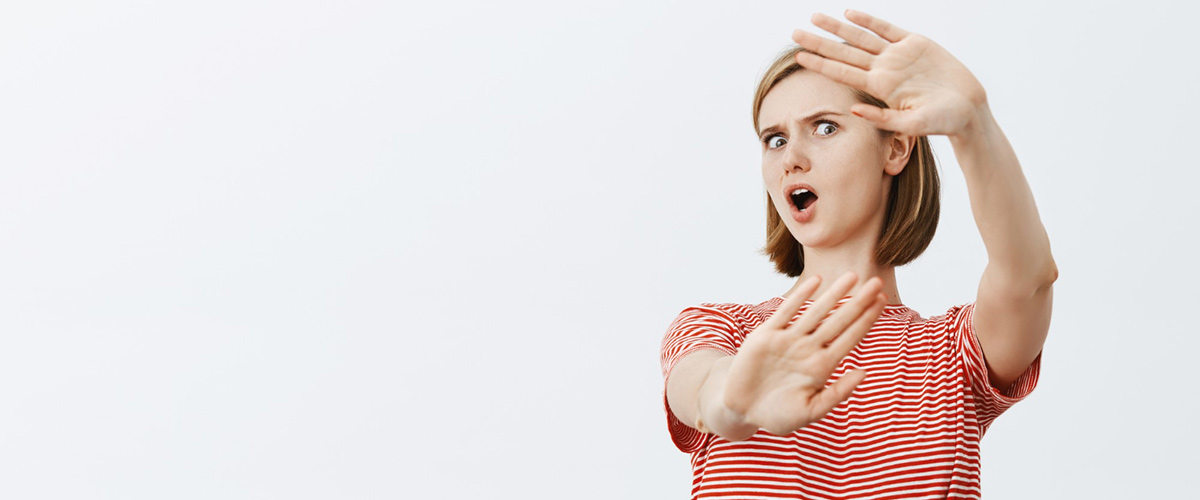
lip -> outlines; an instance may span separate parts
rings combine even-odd
[[[801,210],[791,201],[790,193],[798,189],[806,189],[816,195],[815,189],[812,186],[805,183],[794,183],[786,186],[783,194],[791,210],[791,214],[794,220],[802,223],[810,221],[814,214],[815,208],[819,201],[819,196],[806,210]]]

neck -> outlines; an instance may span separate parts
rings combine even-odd
[[[871,257],[853,256],[837,252],[823,252],[819,249],[804,248],[805,259],[803,272],[785,296],[788,296],[804,281],[813,276],[820,276],[822,280],[820,285],[810,298],[814,300],[822,295],[838,277],[847,272],[853,272],[859,277],[857,282],[848,295],[853,296],[857,294],[863,283],[872,277],[879,277],[883,282],[882,293],[887,295],[889,305],[903,305],[899,295],[893,266],[877,266]]]

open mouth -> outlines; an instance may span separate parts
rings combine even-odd
[[[793,205],[801,211],[804,211],[814,203],[815,203],[818,197],[808,189],[800,188],[792,191],[789,195]]]

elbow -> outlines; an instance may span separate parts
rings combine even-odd
[[[1059,275],[1058,269],[1052,257],[1049,257],[1043,265],[1037,268],[1038,271],[1027,275],[1025,279],[1019,285],[1015,285],[1014,289],[1024,291],[1021,295],[1025,297],[1035,297],[1044,295],[1050,289],[1057,280]]]
[[[1055,262],[1052,256],[1049,256],[1047,262],[1046,269],[1042,274],[1042,278],[1041,283],[1037,290],[1042,290],[1049,289],[1057,280],[1059,276],[1059,271]]]
[[[1035,294],[1040,293],[1052,287],[1059,277],[1059,271],[1056,263],[1053,257],[1049,252],[1045,252],[1044,256],[1040,259],[1031,259],[1024,267],[1024,272],[1014,274],[1021,277],[1016,279],[1014,284],[1020,289],[1031,291]]]
[[[1044,295],[1058,279],[1059,272],[1052,256],[1040,263],[1034,264],[1027,262],[1022,265],[1011,264],[1007,266],[994,262],[989,262],[989,266],[985,271],[981,286],[989,291],[989,295],[1004,297],[1008,300],[1021,301]]]

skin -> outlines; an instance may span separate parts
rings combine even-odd
[[[812,17],[813,24],[848,41],[847,46],[798,29],[793,40],[816,53],[798,53],[796,59],[806,70],[786,78],[764,98],[758,129],[776,128],[764,137],[763,178],[771,198],[794,236],[805,246],[805,269],[775,314],[749,335],[735,356],[704,349],[679,360],[667,385],[668,402],[679,419],[734,441],[748,438],[761,428],[782,436],[820,418],[850,395],[867,374],[853,370],[824,388],[837,364],[869,330],[886,302],[899,303],[893,268],[873,263],[873,251],[883,214],[889,178],[902,169],[916,136],[947,135],[966,179],[972,211],[989,256],[975,302],[973,325],[987,364],[991,383],[998,391],[1008,388],[1041,352],[1049,327],[1053,283],[1059,274],[1030,190],[1014,152],[991,113],[983,87],[964,65],[933,41],[861,12],[845,11],[854,26],[818,13]],[[793,220],[782,187],[795,180],[811,184],[819,197],[812,220],[802,223]],[[844,87],[861,89],[887,102],[889,110],[858,103]],[[833,109],[835,126],[816,120],[800,120],[818,109]],[[805,314],[796,316],[804,299],[818,297]],[[826,318],[839,298],[854,296]],[[881,139],[874,128],[896,132]],[[827,282],[818,276],[842,276]]]
[[[762,149],[762,176],[771,200],[793,236],[805,247],[805,268],[788,296],[806,279],[816,276],[836,276],[850,271],[860,276],[879,276],[883,281],[884,290],[893,304],[901,304],[892,267],[875,265],[873,256],[884,220],[891,179],[905,168],[916,138],[905,134],[891,134],[884,138],[872,122],[851,113],[851,107],[859,102],[845,86],[813,71],[802,70],[778,82],[765,97],[760,109],[759,126]],[[806,182],[818,196],[812,220],[801,223],[792,218],[786,186],[795,182]]]

